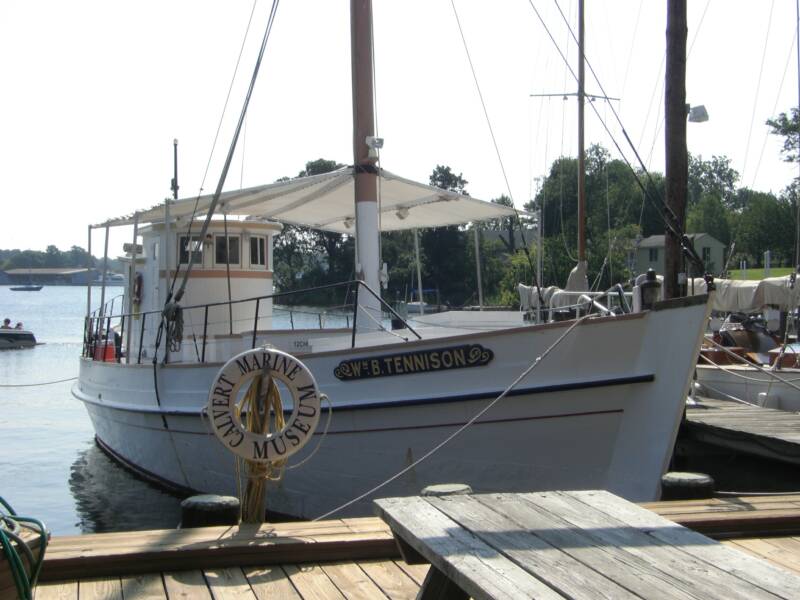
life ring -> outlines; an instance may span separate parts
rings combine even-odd
[[[142,299],[143,283],[143,275],[138,271],[135,275],[134,280],[132,295],[133,302],[136,304],[140,304]]]
[[[219,371],[215,377],[209,393],[206,411],[215,435],[228,450],[247,460],[263,463],[284,460],[299,451],[311,438],[319,421],[321,402],[320,392],[311,371],[301,362],[289,354],[273,348],[259,348],[246,351],[231,358]],[[283,383],[292,395],[293,409],[284,426],[280,431],[264,435],[248,431],[244,426],[237,410],[237,399],[243,386],[265,372]]]

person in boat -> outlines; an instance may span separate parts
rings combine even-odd
[[[11,320],[8,318],[4,318],[2,326],[0,326],[1,329],[11,329]]]
[[[14,329],[19,330],[25,329],[24,328],[22,322],[17,322],[14,328]]]

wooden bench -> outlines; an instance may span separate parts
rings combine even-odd
[[[520,494],[493,494],[381,499],[375,502],[379,515],[389,524],[405,560],[411,564],[429,562],[432,566],[417,598],[497,598],[590,599],[661,598],[665,599],[692,598],[739,600],[800,598],[800,577],[767,562],[710,539],[603,490]]]

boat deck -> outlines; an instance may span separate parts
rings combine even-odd
[[[35,599],[43,600],[216,598],[259,599],[264,598],[302,599],[343,598],[415,598],[427,573],[428,565],[411,566],[402,562],[388,526],[377,517],[326,521],[267,524],[260,526],[224,527],[97,534],[54,537],[49,547]],[[800,574],[800,495],[784,495],[771,497],[741,497],[647,503],[642,506],[690,528]]]
[[[687,433],[691,439],[720,447],[800,466],[800,414],[730,401],[698,397],[696,406],[687,406],[685,428]]]

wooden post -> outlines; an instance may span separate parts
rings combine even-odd
[[[666,202],[677,220],[676,225],[683,231],[685,223],[686,201],[688,182],[688,159],[686,143],[686,131],[687,121],[685,79],[686,69],[687,15],[687,0],[668,0],[667,28],[666,34],[665,111],[665,150]],[[680,240],[667,229],[665,237],[665,299],[681,296],[678,278],[682,263]]]

